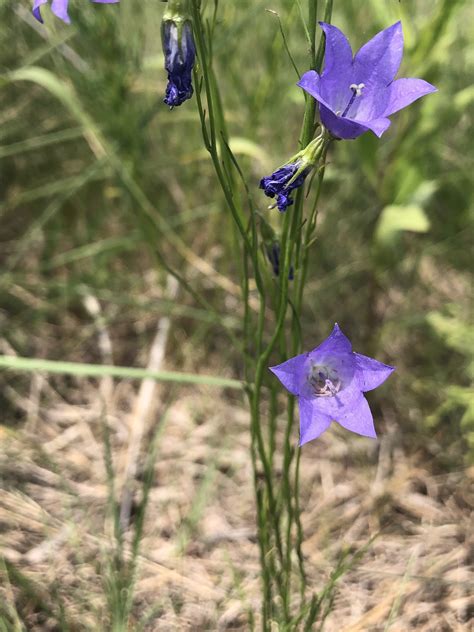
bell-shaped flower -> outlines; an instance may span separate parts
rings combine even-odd
[[[376,438],[372,414],[363,393],[376,388],[384,382],[395,369],[369,357],[353,352],[351,343],[336,323],[330,336],[313,351],[296,356],[279,365],[270,368],[287,390],[298,398],[300,418],[300,445],[318,437],[335,421],[345,428],[360,435]]]
[[[314,70],[306,72],[297,84],[318,101],[321,121],[334,137],[342,139],[353,139],[370,130],[380,137],[392,123],[388,117],[409,105],[418,99],[437,90],[433,85],[421,79],[411,78],[395,79],[402,60],[404,43],[401,22],[395,24],[377,34],[353,56],[351,47],[345,35],[335,26],[320,22],[326,38],[325,57],[325,65],[321,76]]]
[[[68,8],[69,0],[51,0],[51,10],[55,16],[59,18],[69,25],[71,21],[68,14]],[[50,0],[34,0],[32,12],[34,16],[39,22],[43,23],[43,20],[40,9],[42,5],[47,4]],[[92,0],[93,2],[104,3],[116,3],[120,0]]]

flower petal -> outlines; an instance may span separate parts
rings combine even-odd
[[[52,0],[51,9],[54,14],[55,15],[66,23],[69,24],[71,21],[68,14],[68,0]]]
[[[380,138],[385,131],[390,127],[391,123],[390,119],[383,117],[382,118],[378,118],[367,121],[355,121],[364,126],[375,134]]]
[[[390,92],[388,88],[384,86],[380,86],[375,89],[366,91],[364,88],[362,94],[356,98],[349,110],[348,117],[362,123],[385,116],[385,111],[390,102]]]
[[[300,430],[300,440],[299,445],[301,446],[321,435],[324,431],[328,429],[331,423],[331,418],[323,413],[316,410],[314,406],[314,400],[303,398],[299,398]]]
[[[367,401],[362,394],[359,399],[351,409],[346,410],[343,415],[335,418],[336,421],[342,426],[348,430],[367,437],[376,438],[376,434],[373,421],[373,417]]]
[[[421,79],[411,78],[402,78],[395,81],[388,86],[389,94],[389,102],[383,114],[384,116],[388,116],[400,110],[409,105],[418,99],[430,93],[437,91],[437,88],[431,84]]]
[[[303,375],[308,354],[304,353],[296,356],[278,365],[269,368],[276,376],[287,390],[294,395],[299,395]]]
[[[328,338],[325,340],[308,355],[313,359],[315,357],[329,355],[327,356],[343,354],[348,354],[352,352],[352,346],[350,341],[342,331],[337,323],[334,324],[333,330]]]
[[[330,110],[333,108],[325,99],[322,93],[322,83],[321,78],[317,72],[312,70],[303,74],[303,75],[297,85],[303,89],[312,96],[320,103]]]
[[[336,27],[330,24],[321,21],[319,23],[325,35],[324,74],[329,73],[344,73],[347,67],[352,65],[352,51],[351,46],[345,35]]]
[[[354,353],[356,363],[357,379],[361,390],[365,392],[375,389],[387,379],[395,369],[395,367],[390,366],[364,355],[358,353]]]
[[[34,0],[34,2],[32,12],[34,16],[39,22],[44,23],[43,19],[40,12],[40,7],[45,4],[46,4],[48,0]]]
[[[378,33],[357,52],[354,59],[353,68],[353,83],[364,83],[366,92],[379,86],[383,85],[387,86],[394,78],[400,66],[403,53],[403,35],[401,22],[398,22],[390,27]]]
[[[331,418],[337,420],[343,417],[356,406],[361,396],[361,391],[357,379],[353,379],[345,385],[343,389],[333,396],[327,397],[316,397],[312,398],[314,410]]]
[[[345,35],[336,27],[320,21],[320,25],[325,34],[325,54],[324,69],[321,76],[321,94],[330,107],[334,112],[341,111],[345,108],[352,95],[350,88],[352,72],[352,49]]]
[[[354,139],[368,131],[368,127],[345,117],[338,116],[327,107],[320,101],[319,109],[320,113],[321,121],[326,128],[337,138],[344,139]]]

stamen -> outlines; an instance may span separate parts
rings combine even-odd
[[[353,94],[349,102],[341,116],[345,117],[356,98],[356,97],[360,97],[362,94],[362,89],[366,87],[364,83],[359,83],[361,84],[352,84],[351,83],[350,88],[353,92]]]
[[[335,395],[338,391],[338,390],[331,380],[327,379],[326,378],[325,383],[326,389],[332,394],[330,395]]]
[[[361,84],[351,84],[350,89],[354,91],[355,91],[355,96],[358,97],[362,95],[362,89],[365,88],[365,84],[363,83],[359,83]]]
[[[342,384],[336,371],[330,367],[313,365],[310,371],[307,379],[312,392],[312,395],[318,397],[333,397],[341,390]]]

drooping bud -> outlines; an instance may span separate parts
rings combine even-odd
[[[307,176],[317,164],[323,152],[325,144],[327,141],[323,131],[320,136],[311,141],[305,149],[299,152],[286,163],[270,175],[262,178],[259,187],[264,190],[266,196],[273,198],[276,196],[276,203],[269,208],[277,206],[280,211],[283,212],[294,203],[291,197],[292,191],[300,187],[304,182]]]
[[[168,5],[163,17],[162,26],[162,42],[165,61],[165,68],[168,74],[168,82],[164,102],[172,108],[178,106],[193,95],[192,78],[192,71],[195,60],[196,52],[188,0],[169,0]]]
[[[273,272],[276,277],[280,277],[280,257],[281,249],[280,242],[275,231],[271,225],[266,221],[264,217],[259,214],[258,213],[260,230],[263,242],[263,249],[268,260],[272,267]],[[288,272],[288,279],[293,281],[294,275],[293,265]]]
[[[269,261],[272,266],[273,272],[276,277],[280,277],[280,257],[281,249],[279,240],[275,240],[269,244],[264,245],[266,254]],[[291,264],[288,274],[288,280],[292,281],[294,278],[294,270]]]

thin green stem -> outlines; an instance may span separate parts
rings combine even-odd
[[[311,69],[316,70],[316,30],[317,20],[318,4],[318,0],[308,0],[308,27],[310,38]]]

